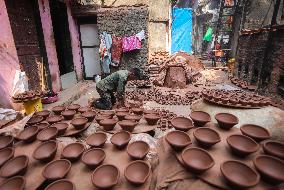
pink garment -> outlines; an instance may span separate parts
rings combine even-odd
[[[129,37],[123,37],[123,52],[126,52],[131,51],[136,49],[140,49],[142,48],[142,44],[140,40],[135,36],[131,36]]]

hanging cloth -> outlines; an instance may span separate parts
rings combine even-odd
[[[110,69],[109,66],[111,62],[111,50],[112,40],[111,35],[106,33],[107,32],[102,32],[104,33],[100,35],[101,42],[100,40],[100,50],[99,48],[100,56],[100,62],[102,66],[103,71],[105,74],[109,74],[110,73]]]
[[[111,65],[116,66],[116,67],[119,66],[119,65],[121,58],[123,50],[122,38],[120,37],[112,36],[112,46],[111,51],[112,57],[112,61]]]
[[[209,27],[203,39],[205,41],[210,41],[208,42],[212,41],[213,29],[210,27]]]
[[[123,37],[123,52],[128,52],[133,50],[140,49],[142,48],[142,44],[140,40],[135,35],[133,36],[127,37]]]

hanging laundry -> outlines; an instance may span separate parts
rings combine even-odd
[[[145,32],[143,29],[142,31],[136,34],[135,36],[141,41],[145,39]]]
[[[121,58],[123,50],[122,38],[120,37],[112,36],[112,49],[111,47],[112,60],[111,65],[116,66],[116,67],[119,66],[119,65]]]
[[[100,50],[99,48],[100,56],[100,62],[102,66],[103,71],[105,74],[109,74],[110,73],[110,69],[109,66],[111,62],[111,52],[112,40],[111,35],[106,33],[107,32],[102,32],[104,33],[100,35]]]
[[[141,49],[142,48],[142,44],[140,40],[135,35],[133,36],[127,37],[123,37],[123,52],[126,52],[138,49]]]

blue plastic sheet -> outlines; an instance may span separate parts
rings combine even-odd
[[[173,17],[172,30],[172,49],[171,47],[172,54],[181,50],[186,52],[191,53],[192,49],[192,9],[188,8],[173,8],[173,14],[172,12]]]

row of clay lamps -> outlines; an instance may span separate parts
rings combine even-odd
[[[168,133],[166,136],[166,140],[174,151],[182,151],[181,157],[186,168],[191,172],[197,174],[205,172],[209,169],[214,166],[215,162],[211,155],[204,149],[209,149],[221,140],[220,136],[217,131],[208,127],[204,127],[211,119],[208,113],[201,111],[195,111],[190,114],[190,118],[180,117],[174,118],[171,122],[176,130]],[[226,181],[235,188],[249,188],[257,185],[260,179],[259,174],[265,182],[275,185],[284,182],[284,144],[276,141],[271,141],[267,140],[262,144],[263,150],[266,155],[258,155],[253,161],[255,167],[258,172],[240,161],[229,160],[221,164],[221,172]],[[260,147],[258,143],[270,138],[270,132],[261,126],[250,124],[244,124],[240,129],[243,135],[232,135],[226,138],[227,143],[232,153],[236,156],[243,158],[257,151]],[[238,124],[238,118],[232,114],[226,113],[219,113],[214,116],[220,128],[227,130],[231,129],[234,125]],[[194,126],[198,127],[193,133],[198,145],[203,148],[187,147],[192,144],[190,136],[185,132],[195,127]],[[235,174],[233,177],[230,172],[234,168]],[[251,179],[248,183],[247,179]]]
[[[246,89],[252,91],[256,90],[256,86],[250,85],[249,84],[247,81],[244,81],[234,77],[233,77],[230,79],[233,84],[243,89]]]

